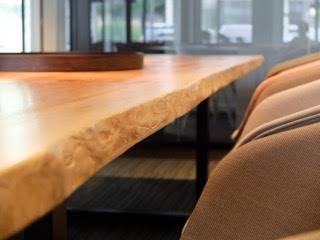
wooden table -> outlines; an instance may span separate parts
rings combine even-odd
[[[160,56],[146,56],[145,70],[112,72],[54,73],[0,73],[0,240],[21,230],[53,209],[65,200],[78,188],[99,170],[134,145],[188,112],[202,102],[198,113],[199,117],[205,118],[207,109],[206,99],[220,89],[257,68],[264,62],[262,56],[176,56],[162,55]],[[205,144],[207,140],[206,127],[201,128],[201,122],[206,124],[206,118],[197,124],[201,131],[197,136],[204,141],[198,145],[198,160],[207,160]],[[200,171],[206,171],[206,166],[201,165]]]

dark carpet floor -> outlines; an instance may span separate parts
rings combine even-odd
[[[195,199],[194,194],[194,185],[193,181],[185,180],[142,179],[128,178],[102,177],[94,177],[83,187],[73,195],[69,202],[69,206],[76,208],[90,209],[95,208],[113,208],[127,210],[141,210],[164,211],[173,211],[190,212],[193,208]]]
[[[113,209],[122,210],[126,210],[130,212],[140,212],[151,211],[156,213],[165,212],[190,213],[195,203],[194,190],[194,185],[193,181],[185,180],[173,180],[139,179],[123,178],[95,177],[76,193],[72,197],[69,202],[69,208],[90,210],[97,209],[107,209],[110,211]],[[183,221],[168,220],[167,218],[150,218],[150,217],[135,219],[137,218],[123,216],[115,217],[112,215],[98,215],[94,216],[90,214],[72,214],[69,220],[70,226],[70,239],[84,240],[91,239],[108,239],[112,240],[121,239],[131,240],[136,239],[142,239],[149,240],[153,239],[174,240],[178,239],[184,224]]]

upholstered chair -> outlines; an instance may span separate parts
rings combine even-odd
[[[254,109],[235,148],[224,158],[212,172],[204,191],[181,236],[181,240],[225,240],[229,239],[244,240],[267,240],[285,238],[296,240],[292,236],[320,229],[320,98],[320,81],[315,81],[279,92],[267,98]],[[306,238],[302,234],[298,239],[318,239],[313,237],[316,233],[312,233]]]
[[[213,171],[203,193],[182,233],[181,240],[267,240],[283,238],[320,229],[320,145],[320,105],[309,112],[309,117],[318,118],[311,122],[307,119],[296,126],[253,140],[238,147],[223,159]]]
[[[307,114],[309,109],[320,105],[320,80],[312,82],[277,93],[267,98],[255,108],[249,117],[237,142],[236,147],[240,146],[245,143],[250,141],[255,138],[264,134],[276,131],[283,126],[288,127],[291,123],[292,125],[297,118],[301,118],[303,112]]]
[[[271,96],[279,92],[320,79],[320,60],[316,60],[299,66],[292,65],[294,68],[285,69],[280,72],[275,71],[275,75],[273,75],[268,78],[259,85],[255,91],[251,99],[247,109],[244,117],[241,123],[239,128],[235,131],[232,137],[235,141],[240,137],[249,117],[252,113],[253,109],[266,99]]]

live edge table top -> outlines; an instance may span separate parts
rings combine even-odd
[[[0,239],[10,236],[45,214],[69,197],[73,192],[100,169],[137,143],[191,110],[202,101],[227,85],[261,66],[264,60],[262,56],[181,56],[160,55],[145,57],[145,70],[109,72],[59,72],[55,73],[7,72],[0,72]]]

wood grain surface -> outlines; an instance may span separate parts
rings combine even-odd
[[[6,53],[0,53],[0,71],[17,71],[40,72],[50,72],[65,71],[69,72],[80,71],[111,71],[130,70],[143,69],[143,54],[139,53],[28,53],[24,54]]]
[[[61,203],[100,169],[137,143],[191,110],[201,102],[220,89],[257,68],[263,63],[263,57],[259,56],[176,56],[163,55],[159,56],[147,56],[145,60],[145,70],[111,72],[64,72],[50,73],[4,72],[0,73],[0,215],[0,240],[19,231]]]

